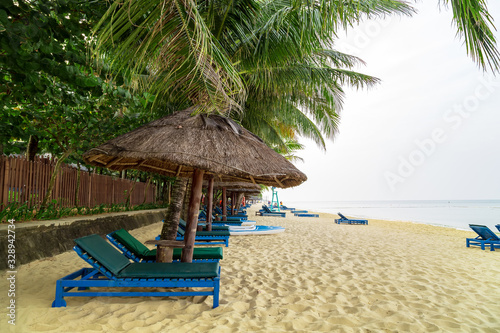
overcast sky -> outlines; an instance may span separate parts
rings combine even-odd
[[[436,200],[500,199],[500,79],[480,70],[467,55],[462,41],[456,35],[456,29],[452,26],[450,9],[438,8],[438,0],[426,0],[416,5],[418,13],[411,18],[392,17],[382,21],[368,21],[342,35],[336,49],[358,56],[368,64],[357,71],[379,77],[383,82],[368,90],[347,92],[338,135],[333,142],[328,142],[326,152],[321,151],[314,143],[305,139],[306,149],[298,153],[306,162],[295,162],[296,166],[308,176],[308,181],[294,189],[278,190],[280,201],[339,200]],[[490,12],[500,28],[500,2],[489,1]]]

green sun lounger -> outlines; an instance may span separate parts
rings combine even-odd
[[[500,249],[500,237],[495,234],[491,229],[484,225],[469,224],[469,227],[477,233],[479,237],[473,238],[466,238],[466,247],[475,246],[479,246],[483,250],[485,250],[485,247],[488,246],[490,247],[490,251],[494,251],[495,247]]]
[[[213,231],[197,231],[195,238],[195,245],[207,245],[207,243],[214,245],[223,244],[228,248],[229,242],[229,237],[230,235],[229,230],[215,230]],[[185,222],[181,219],[178,227],[176,240],[183,241],[185,233]],[[184,229],[183,226],[183,221],[184,223]]]
[[[108,240],[114,245],[128,258],[136,262],[156,262],[156,249],[149,250],[144,244],[140,242],[127,231],[122,228],[107,235]],[[219,247],[201,248],[194,248],[193,257],[193,262],[217,262],[223,259],[223,249]],[[178,248],[174,248],[173,255],[173,261],[180,261],[182,249]]]
[[[140,297],[157,296],[165,297],[170,296],[213,296],[213,309],[219,305],[220,271],[219,263],[215,262],[193,263],[142,263],[132,262],[115,248],[98,235],[91,235],[74,240],[77,244],[74,249],[82,259],[92,266],[92,268],[83,268],[61,279],[57,280],[56,285],[55,299],[51,307],[66,307],[65,297],[73,297],[126,296],[124,297],[136,296]],[[162,288],[182,288],[181,291],[166,291]],[[159,291],[143,291],[143,288],[154,288]],[[111,291],[115,288],[127,288],[120,291]],[[142,291],[129,291],[130,288],[138,288]],[[105,288],[105,291],[94,291],[99,288]],[[187,288],[197,288],[194,290],[184,290]]]

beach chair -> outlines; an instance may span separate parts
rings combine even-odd
[[[271,211],[269,207],[266,205],[262,205],[262,209],[258,211],[261,216],[269,216],[282,217],[286,217],[286,212],[275,212]]]
[[[228,218],[240,219],[244,219],[248,218],[246,211],[239,210],[236,214],[232,215],[229,214],[225,216]],[[215,207],[214,211],[216,214],[223,215],[222,209],[218,207]],[[230,211],[230,207],[228,207],[228,212]]]
[[[136,262],[156,262],[156,249],[149,250],[144,244],[140,242],[127,231],[124,229],[119,229],[107,235],[106,236],[110,242],[114,245],[128,258]],[[193,257],[193,262],[217,262],[223,259],[223,249],[220,247],[202,248],[194,248]],[[182,248],[174,248],[173,253],[173,261],[180,261]]]
[[[91,268],[83,268],[61,279],[57,280],[56,285],[55,299],[51,307],[66,307],[65,297],[75,296],[86,297],[111,296],[123,296],[127,297],[134,296],[142,297],[155,296],[213,296],[213,309],[219,305],[220,272],[219,262],[193,263],[142,263],[132,262],[115,248],[98,235],[95,234],[77,239],[74,249],[80,257],[93,267]],[[182,291],[110,291],[114,288],[183,288]],[[209,288],[209,290],[186,290],[184,288]],[[106,288],[106,291],[93,291],[92,288]]]
[[[213,245],[224,244],[227,248],[229,244],[229,238],[230,234],[228,230],[218,230],[220,231],[214,230],[216,231],[197,231],[195,238],[195,245]],[[184,239],[185,230],[179,224],[177,232],[177,236],[176,240],[183,241]]]
[[[229,226],[221,225],[212,225],[212,231],[227,231],[229,230]],[[186,229],[187,223],[181,218],[179,221],[179,226],[184,230]],[[198,226],[201,226],[206,227],[206,223],[201,222],[198,222]]]
[[[294,213],[294,216],[301,217],[319,217],[319,214],[307,213]]]
[[[366,225],[368,224],[368,220],[353,219],[349,219],[339,212],[338,214],[340,218],[339,219],[335,219],[335,223],[339,224],[343,223],[350,224],[362,224],[362,225],[366,224]]]
[[[479,235],[475,238],[466,238],[466,247],[475,246],[479,246],[484,251],[487,244],[490,248],[490,251],[494,251],[495,247],[500,248],[500,237],[496,235],[493,231],[486,226],[482,225],[469,224],[469,227]]]

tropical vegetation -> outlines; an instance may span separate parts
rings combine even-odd
[[[78,0],[4,0],[0,5],[0,153],[47,152],[64,160],[81,163],[80,154],[93,146],[160,116],[194,105],[199,105],[198,112],[215,112],[227,115],[261,137],[278,151],[293,158],[293,150],[299,148],[298,136],[309,137],[322,147],[336,134],[346,85],[359,88],[372,86],[378,82],[377,78],[352,70],[363,60],[334,50],[337,32],[368,18],[381,18],[388,15],[412,15],[414,10],[409,2],[401,0],[225,0],[217,1],[197,0],[127,0],[82,2]],[[486,70],[498,71],[500,58],[493,33],[493,20],[488,13],[485,0],[439,0],[439,4],[453,8],[453,20],[471,58]]]

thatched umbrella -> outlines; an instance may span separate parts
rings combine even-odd
[[[203,176],[210,176],[220,181],[241,181],[285,188],[300,185],[307,177],[283,157],[270,148],[258,137],[230,119],[219,115],[209,115],[199,114],[191,117],[196,108],[190,108],[154,121],[123,135],[117,137],[87,152],[83,156],[86,163],[115,170],[135,169],[180,177],[193,177],[192,196],[190,205],[185,238],[186,245],[183,252],[183,261],[189,261],[192,255]]]

